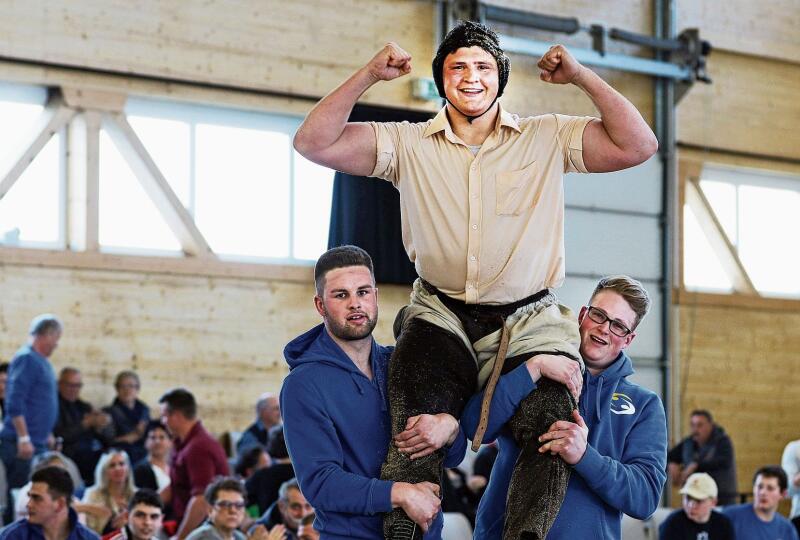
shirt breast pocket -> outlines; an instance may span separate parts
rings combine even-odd
[[[519,170],[501,172],[496,175],[495,189],[496,193],[496,215],[511,215],[515,216],[525,213],[535,207],[541,195],[541,180],[538,176],[538,163],[534,162]]]

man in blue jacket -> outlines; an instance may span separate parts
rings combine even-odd
[[[391,440],[391,428],[387,396],[387,370],[392,348],[378,345],[372,337],[378,314],[377,295],[371,257],[355,245],[330,249],[320,257],[315,268],[315,306],[324,322],[290,342],[283,351],[291,370],[284,382],[280,396],[285,438],[302,492],[316,510],[315,528],[321,533],[321,539],[383,539],[382,514],[401,507],[430,539],[440,538],[442,525],[438,486],[428,482],[413,484],[380,479],[381,467]],[[467,442],[456,420],[450,414],[412,416],[398,438],[418,454],[433,451],[444,453],[443,447],[448,446],[444,466],[454,467],[462,460]]]
[[[70,506],[74,486],[68,470],[55,466],[48,466],[37,471],[32,475],[27,508],[29,517],[15,522],[4,528],[0,534],[0,540],[99,540],[97,534],[78,522],[77,512]]]
[[[29,327],[29,343],[19,349],[15,354],[9,366],[5,401],[6,413],[0,435],[0,458],[5,466],[9,490],[21,487],[27,483],[33,456],[47,451],[47,443],[58,417],[58,397],[54,370],[48,359],[58,345],[62,332],[62,324],[54,315],[44,314],[34,318]],[[9,504],[5,514],[6,522],[10,521],[12,514]]]
[[[580,351],[587,367],[578,409],[573,412],[574,422],[556,421],[540,439],[539,451],[558,455],[573,468],[564,501],[547,538],[553,540],[582,538],[619,539],[622,513],[640,519],[650,516],[657,507],[666,478],[667,437],[664,407],[656,394],[628,381],[627,377],[634,372],[629,358],[623,351],[636,337],[635,329],[649,309],[650,300],[641,283],[627,276],[611,276],[599,281],[588,305],[581,309],[578,320],[581,339]],[[502,539],[506,510],[506,496],[514,465],[520,452],[506,423],[513,415],[518,404],[536,388],[536,381],[524,364],[500,378],[493,397],[486,440],[498,439],[499,452],[488,486],[479,506],[475,531],[476,540]],[[482,393],[471,399],[461,417],[465,432],[473,433],[480,413]]]

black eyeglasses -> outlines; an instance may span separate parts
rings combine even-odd
[[[233,502],[235,501],[218,501],[213,504],[219,509],[231,510],[235,510],[242,511],[246,506],[245,502],[239,501]]]
[[[615,335],[619,337],[625,337],[633,332],[625,324],[618,320],[609,318],[607,314],[601,309],[591,306],[587,306],[587,315],[592,321],[598,324],[603,324],[607,321],[609,321],[609,330]]]

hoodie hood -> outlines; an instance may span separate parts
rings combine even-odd
[[[362,395],[367,391],[366,385],[374,384],[356,365],[352,360],[331,337],[323,324],[320,324],[289,342],[284,349],[284,356],[291,372],[296,369],[322,364],[340,369],[349,373],[355,389]],[[384,371],[378,368],[376,363],[381,353],[380,347],[372,337],[371,344],[370,361],[374,378],[383,398],[384,406],[381,410],[387,410],[384,379]]]

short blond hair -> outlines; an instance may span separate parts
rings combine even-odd
[[[610,290],[617,293],[625,300],[636,315],[632,330],[636,328],[649,310],[651,303],[649,295],[641,282],[627,275],[612,275],[604,277],[599,281],[592,294],[590,300],[593,300],[602,290]]]

